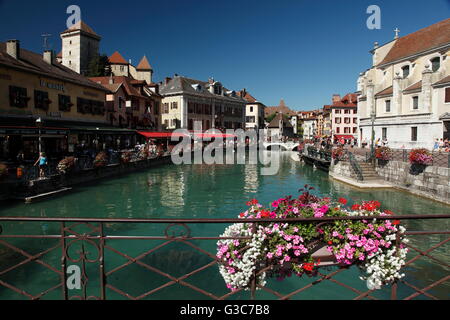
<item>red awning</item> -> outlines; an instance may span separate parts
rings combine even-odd
[[[335,135],[334,138],[337,139],[353,139],[356,137],[352,135]]]
[[[177,137],[181,137],[188,136],[185,134],[177,133],[159,132],[138,132],[139,134],[148,138],[168,138]]]

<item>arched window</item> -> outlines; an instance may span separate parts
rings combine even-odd
[[[409,76],[410,72],[410,66],[408,65],[403,67],[402,68],[402,74],[403,78],[407,78]]]
[[[436,57],[430,60],[433,73],[434,72],[435,72],[440,69],[440,57]]]

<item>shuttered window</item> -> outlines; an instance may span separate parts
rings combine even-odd
[[[445,89],[445,103],[450,103],[450,87],[449,87]]]

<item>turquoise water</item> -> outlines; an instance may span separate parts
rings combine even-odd
[[[245,203],[254,197],[264,204],[287,195],[298,195],[298,190],[306,184],[313,186],[317,195],[335,198],[344,197],[353,202],[376,199],[383,203],[383,207],[399,214],[449,214],[449,208],[438,203],[402,192],[390,190],[361,191],[344,184],[330,180],[326,173],[295,161],[287,153],[283,155],[279,175],[262,177],[260,165],[219,165],[163,166],[109,180],[101,180],[94,184],[75,188],[73,192],[62,197],[30,205],[19,203],[6,205],[2,204],[0,216],[114,218],[236,218],[246,207]],[[0,280],[35,295],[56,285],[61,275],[35,262],[29,263],[5,273],[1,272],[27,258],[2,244],[0,248]],[[175,277],[179,277],[211,262],[211,258],[184,243],[172,243],[144,257],[142,261],[149,265]],[[139,265],[131,264],[125,268],[112,273],[106,279],[108,284],[135,297],[165,284],[171,280]],[[129,261],[113,250],[119,250],[131,257],[137,257],[166,241],[160,240],[109,240],[105,255],[105,266],[107,273]],[[429,258],[419,260],[409,269],[406,281],[422,288],[448,274],[449,270],[432,263]],[[293,297],[293,299],[351,299],[359,295],[330,281],[325,281]],[[228,293],[216,265],[184,280],[188,283],[219,296]],[[130,235],[163,236],[165,227],[161,225],[110,224],[105,226],[105,234],[110,235]],[[55,223],[4,223],[3,234],[60,234],[60,225]],[[152,299],[208,299],[207,296],[177,284],[169,286],[145,298]],[[35,254],[59,244],[56,240],[33,240],[16,239],[7,241],[30,254]],[[289,293],[315,280],[290,278],[282,282],[270,279],[268,287],[283,293]],[[405,223],[409,230],[450,230],[448,221],[413,221]],[[189,225],[192,236],[218,237],[224,231],[225,225]],[[349,269],[334,278],[363,292],[367,290],[356,269]],[[98,296],[98,263],[86,264],[88,279],[88,295]],[[414,237],[412,244],[424,249],[445,240],[444,235]],[[61,249],[56,248],[41,257],[41,262],[60,269]],[[449,299],[450,285],[445,283],[429,292],[443,299]],[[216,239],[191,242],[215,255]],[[24,298],[12,290],[0,285],[0,299],[19,299]],[[431,252],[434,256],[448,262],[450,257],[448,246]],[[61,299],[61,287],[44,295],[42,299]],[[109,287],[106,291],[108,299],[120,299],[125,297]],[[409,296],[414,292],[403,285],[399,287],[399,297]],[[95,260],[96,250],[94,246],[86,244],[87,255]],[[390,291],[385,289],[373,294],[379,298],[389,298]],[[277,297],[265,292],[258,292],[257,299],[273,299]],[[72,229],[82,233],[93,232],[88,227],[76,226]],[[76,242],[69,253],[75,257],[81,246]],[[249,297],[247,293],[240,293],[231,299],[243,299]],[[70,295],[79,295],[81,291],[73,290]]]

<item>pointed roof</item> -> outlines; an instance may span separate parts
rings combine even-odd
[[[109,58],[109,62],[112,64],[124,64],[128,65],[129,64],[118,51],[115,51]]]
[[[146,56],[144,54],[144,56],[136,68],[136,70],[147,71],[151,71],[153,70]]]
[[[67,33],[69,33],[75,31],[81,31],[94,37],[100,39],[100,36],[94,32],[92,28],[87,25],[87,24],[80,20],[80,21],[72,26],[68,29],[62,32],[61,35]]]
[[[290,123],[288,119],[286,119],[286,115],[280,113],[276,115],[276,116],[271,122],[268,127],[269,128],[279,128],[280,126],[280,122],[281,120],[283,124],[283,128],[293,128],[292,124]]]

